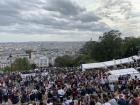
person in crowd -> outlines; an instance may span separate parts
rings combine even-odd
[[[121,93],[119,96],[118,105],[127,105],[127,104],[126,100],[125,100],[123,95]]]
[[[48,99],[47,104],[48,105],[53,105],[53,104],[50,99],[49,101]]]
[[[134,95],[134,97],[131,104],[134,105],[140,105],[140,98],[139,93],[136,92],[132,95]]]

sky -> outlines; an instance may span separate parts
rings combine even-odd
[[[109,31],[113,29],[118,30],[122,33],[122,37],[126,37],[131,36],[140,37],[140,0],[0,0],[0,42],[15,42],[38,41],[87,41],[91,39],[94,40],[98,40],[98,37],[102,35],[105,32]]]

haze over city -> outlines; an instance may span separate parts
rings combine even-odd
[[[140,29],[139,31],[140,25],[140,0],[0,0],[0,42],[15,42],[38,41],[87,41],[91,39],[97,40],[99,36],[103,33],[112,29],[120,30],[123,34],[122,33],[122,37],[128,36],[132,36],[139,37],[140,35]]]

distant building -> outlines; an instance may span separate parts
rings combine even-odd
[[[40,62],[38,63],[39,65],[37,66],[42,67],[48,67],[49,66],[49,62],[47,57],[45,56],[41,56],[43,57],[40,57],[38,61]]]
[[[49,65],[49,60],[46,56],[38,54],[33,54],[32,56],[32,60],[31,58],[30,63],[36,64],[38,68],[39,67],[48,67]]]
[[[8,66],[10,66],[10,60],[6,58],[8,58],[6,55],[5,58],[3,57],[0,58],[0,69],[2,69]]]
[[[30,62],[32,64],[36,64],[38,67],[49,66],[49,64],[54,65],[56,57],[66,55],[75,55],[83,45],[86,42],[30,42],[24,43],[24,42],[22,43],[0,43],[0,68],[3,68],[7,66],[10,66],[13,61],[17,58],[27,58]],[[28,54],[25,52],[29,49],[32,49],[32,55],[30,59]],[[12,52],[12,58],[8,60],[10,52],[11,54]]]

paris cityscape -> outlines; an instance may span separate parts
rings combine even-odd
[[[68,55],[75,55],[84,44],[86,42],[23,42],[21,43],[0,43],[0,68],[2,69],[6,67],[6,66],[10,66],[11,62],[10,63],[10,59],[8,59],[10,54],[12,55],[12,61],[13,61],[17,58],[22,58],[26,57],[30,62],[35,64],[39,67],[48,67],[50,62],[53,65],[55,61],[55,58],[59,56]],[[32,50],[31,58],[29,60],[29,54],[26,53],[27,50]]]

